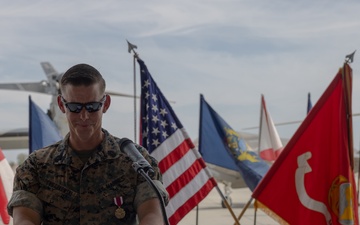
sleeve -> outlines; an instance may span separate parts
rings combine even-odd
[[[158,163],[156,159],[150,155],[146,149],[139,145],[136,145],[136,146],[140,152],[148,162],[149,162],[153,169],[155,173],[154,174],[151,178],[152,179],[155,186],[160,193],[164,201],[165,205],[167,205],[169,201],[169,195],[164,186],[162,180],[162,175],[158,166]],[[138,175],[138,184],[136,190],[136,194],[134,202],[134,207],[136,208],[143,202],[149,199],[153,198],[157,198],[157,195],[155,191],[151,185],[140,175]]]
[[[37,198],[36,194],[39,187],[37,173],[35,172],[36,164],[34,158],[34,153],[25,160],[25,162],[16,169],[13,186],[13,193],[11,197],[7,206],[8,212],[11,217],[13,212],[13,208],[19,206],[30,208],[37,212],[42,216],[43,214],[43,209],[42,202]]]

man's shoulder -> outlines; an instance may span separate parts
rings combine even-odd
[[[114,141],[118,142],[121,138],[118,137],[112,134],[108,131],[106,129],[102,128],[102,130],[105,135],[106,140],[109,141]]]
[[[61,143],[62,142],[58,142],[53,144],[37,150],[33,152],[29,155],[29,158],[32,158],[37,160],[38,161],[45,161],[53,159],[59,152],[59,147]]]
[[[123,138],[118,137],[114,135],[113,135],[106,130],[105,129],[101,129],[104,131],[106,139],[105,144],[106,144],[105,148],[108,149],[113,149],[120,150],[121,152],[120,146]]]

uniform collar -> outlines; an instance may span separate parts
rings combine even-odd
[[[102,130],[104,134],[104,139],[92,156],[89,159],[86,165],[90,165],[105,160],[118,158],[121,153],[118,142],[118,138],[112,136],[107,130],[103,129]],[[85,165],[82,162],[75,154],[71,149],[69,145],[69,138],[70,134],[68,133],[58,146],[54,155],[54,164],[65,164],[77,168],[81,168]]]

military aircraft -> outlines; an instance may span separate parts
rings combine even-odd
[[[47,112],[49,116],[54,122],[59,130],[61,135],[64,136],[68,133],[68,128],[66,119],[64,114],[62,113],[57,105],[57,97],[60,92],[59,86],[59,82],[63,74],[64,73],[58,73],[54,68],[49,62],[40,62],[41,66],[45,74],[47,79],[36,82],[8,83],[0,83],[0,90],[12,90],[25,91],[51,95],[50,107]],[[19,129],[9,130],[3,133],[0,133],[0,146],[4,149],[28,149],[28,128],[21,128]],[[134,95],[109,91],[105,92],[111,96],[129,97],[133,99]]]

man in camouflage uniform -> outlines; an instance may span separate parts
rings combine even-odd
[[[52,145],[33,152],[22,165],[18,167],[15,176],[13,194],[8,205],[9,214],[13,217],[14,225],[21,224],[48,224],[55,225],[59,224],[104,225],[118,224],[129,225],[136,224],[137,219],[142,224],[164,224],[161,208],[161,202],[157,197],[156,193],[143,177],[132,168],[132,161],[119,147],[120,139],[109,134],[102,126],[102,115],[108,110],[111,101],[110,96],[105,94],[105,82],[100,73],[90,65],[84,64],[79,64],[72,67],[63,75],[60,84],[62,94],[58,96],[58,105],[62,112],[66,114],[70,131],[64,139]],[[162,179],[156,160],[150,156],[146,150],[137,144],[136,147],[153,168],[155,172],[151,178],[163,197],[165,204],[168,200],[168,195],[162,184]]]

